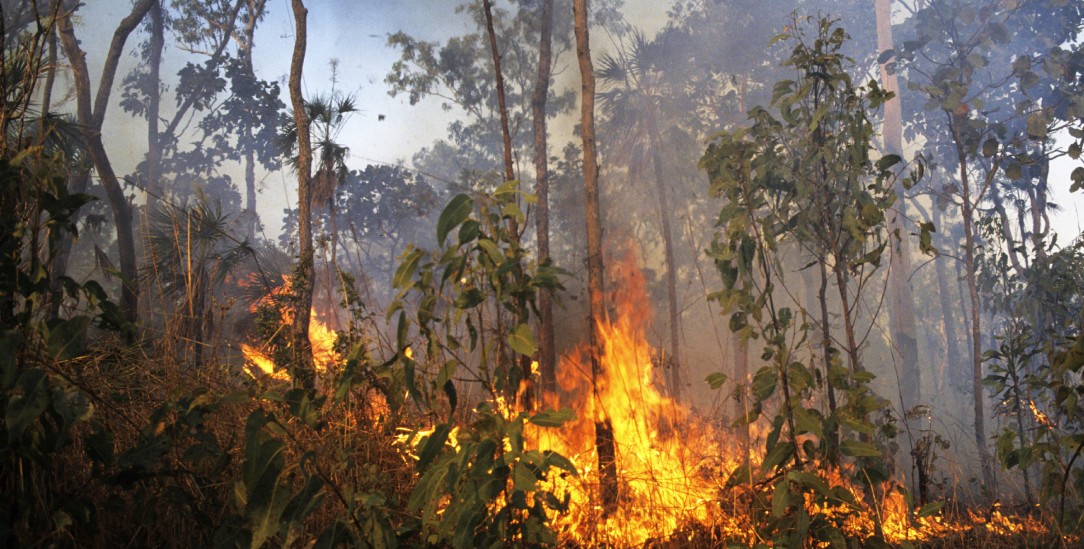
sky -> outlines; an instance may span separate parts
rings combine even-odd
[[[338,60],[338,91],[354,94],[360,111],[349,120],[339,139],[351,149],[348,166],[359,169],[370,163],[390,164],[409,163],[411,155],[446,134],[446,129],[457,113],[443,111],[437,99],[425,100],[411,107],[406,96],[390,97],[384,79],[400,52],[386,45],[388,35],[401,30],[419,39],[443,41],[452,36],[474,32],[472,22],[454,9],[464,0],[307,0],[309,36],[302,91],[307,95],[328,93],[332,88],[330,61]],[[295,29],[289,0],[268,0],[267,15],[257,31],[255,50],[256,73],[262,78],[281,82],[284,102],[289,103],[286,85]],[[81,9],[76,35],[83,41],[94,87],[111,34],[121,19],[130,11],[131,0],[90,0]],[[132,173],[146,150],[146,125],[119,109],[120,92],[115,90],[105,126],[115,130],[108,133],[107,145],[119,174]],[[260,214],[268,237],[275,241],[280,231],[283,209],[296,203],[296,180],[287,170],[259,174]],[[623,10],[627,20],[650,36],[663,26],[670,3],[656,0],[625,0]],[[1078,197],[1067,194],[1068,183],[1055,186],[1053,200],[1064,208],[1054,221],[1063,243],[1080,233]],[[173,75],[192,55],[173,46],[167,37],[163,75]],[[137,60],[131,53],[142,37],[137,33],[129,39],[116,85]],[[602,33],[592,35],[592,48],[596,56],[613,47]],[[576,75],[573,57],[564,56],[565,74]],[[1065,172],[1061,179],[1067,182],[1070,166],[1067,161],[1055,167],[1055,173]],[[567,136],[555,135],[550,138],[556,144],[564,141]],[[559,124],[550,128],[553,134],[564,130]],[[571,18],[571,14],[559,11],[554,16]],[[232,175],[237,182],[244,180],[239,172]],[[507,2],[495,0],[496,7],[507,6]]]
[[[411,155],[446,134],[446,129],[457,113],[443,111],[438,100],[425,100],[412,107],[405,95],[390,97],[384,79],[400,53],[387,45],[387,36],[400,30],[419,39],[443,41],[447,38],[476,31],[468,18],[455,9],[463,0],[308,0],[308,41],[302,90],[306,96],[329,93],[332,88],[330,61],[338,61],[338,91],[354,94],[360,111],[349,120],[339,138],[351,151],[348,167],[361,168],[370,163],[393,164],[410,161]],[[261,22],[255,38],[254,59],[256,73],[262,79],[281,82],[284,103],[290,104],[286,85],[294,37],[294,22],[289,0],[268,0],[266,18]],[[131,11],[131,0],[90,0],[81,9],[76,34],[84,43],[93,84],[95,88],[108,42],[121,19]],[[119,108],[120,91],[115,89],[107,115],[106,128],[126,128],[109,133],[107,145],[119,174],[132,173],[146,150],[146,122],[134,119]],[[269,238],[276,240],[280,231],[283,208],[296,203],[296,180],[286,171],[258,174],[260,190],[260,214]],[[625,17],[650,36],[665,23],[669,3],[652,0],[625,0]],[[168,36],[163,58],[163,75],[174,75],[193,55],[175,48]],[[136,32],[129,39],[117,79],[118,86],[128,70],[138,61],[131,53],[143,38]],[[605,35],[592,36],[592,46],[597,54],[609,49]],[[574,72],[574,60],[568,55],[561,62],[572,65],[566,73]],[[571,18],[573,14],[557,11],[554,16]],[[509,4],[499,0],[493,3],[499,8]],[[237,182],[243,181],[240,173],[232,175]]]

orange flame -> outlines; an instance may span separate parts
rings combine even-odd
[[[339,358],[334,348],[337,333],[319,320],[317,310],[312,308],[308,333],[313,355],[314,365],[317,372],[326,372]],[[265,350],[242,343],[241,348],[246,361],[243,370],[252,377],[256,376],[253,365],[263,374],[279,381],[290,381],[289,374],[284,370],[277,368],[273,360]],[[291,281],[289,276],[283,275],[284,284],[274,289],[249,309],[254,312],[261,306],[270,304],[274,306],[274,299],[290,290]],[[288,308],[280,308],[282,322],[279,329],[284,330],[293,325],[294,311]]]
[[[574,540],[626,546],[642,545],[651,538],[666,538],[688,523],[719,524],[719,485],[720,457],[729,454],[719,447],[706,423],[692,414],[688,408],[664,395],[656,383],[653,361],[657,354],[644,337],[651,315],[642,274],[631,255],[611,270],[620,274],[614,318],[599,321],[603,376],[597,380],[598,400],[590,392],[588,349],[582,349],[562,361],[560,384],[571,402],[581,403],[575,421],[555,430],[531,429],[536,444],[557,451],[570,458],[584,475],[579,479],[556,479],[556,491],[571,494],[570,512],[556,518],[557,529]],[[594,442],[594,422],[608,417],[613,425],[621,499],[617,510],[604,517],[593,498],[598,480]],[[554,395],[545,395],[546,404],[555,405]]]

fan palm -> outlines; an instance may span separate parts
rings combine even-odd
[[[663,140],[658,121],[671,107],[669,98],[674,92],[663,77],[661,59],[656,56],[658,52],[642,33],[634,32],[629,43],[615,55],[603,55],[597,75],[602,92],[598,94],[599,107],[606,117],[606,125],[613,130],[613,135],[620,135],[615,148],[618,162],[627,165],[633,173],[642,172],[649,163],[652,167],[659,210],[660,231],[664,246],[670,330],[670,366],[666,380],[672,397],[679,398],[681,374],[679,339],[679,313],[676,288],[676,270],[668,194],[662,157]]]

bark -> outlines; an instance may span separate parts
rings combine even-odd
[[[132,209],[115,173],[101,139],[101,131],[109,98],[119,61],[127,38],[154,4],[156,0],[141,0],[117,27],[109,48],[92,110],[90,98],[90,81],[84,53],[76,39],[71,21],[72,12],[65,12],[60,19],[59,26],[61,41],[70,64],[74,82],[77,102],[77,116],[86,145],[87,152],[106,192],[113,215],[117,233],[122,287],[119,307],[127,320],[134,323],[137,319],[139,294],[132,217]]]
[[[661,227],[667,275],[666,279],[668,296],[670,343],[670,361],[667,382],[671,397],[678,402],[681,398],[681,363],[679,341],[679,313],[676,286],[676,265],[673,249],[674,248],[670,218],[671,213],[664,175],[661,150],[662,142],[658,127],[655,110],[648,109],[648,128],[656,186],[657,198],[659,203]]]
[[[246,200],[244,226],[245,234],[248,241],[254,241],[258,222],[255,181],[255,147],[253,131],[254,116],[250,113],[242,129],[244,140],[243,150],[245,177]],[[259,2],[249,1],[247,15],[243,31],[244,41],[240,48],[241,59],[244,69],[249,76],[254,76],[254,70],[252,54],[254,45],[254,35],[258,17],[263,9],[263,0]]]
[[[992,467],[992,459],[986,441],[982,363],[982,346],[980,313],[981,305],[979,300],[975,254],[977,243],[974,233],[974,207],[971,184],[967,167],[968,158],[959,130],[960,123],[959,115],[953,115],[953,122],[951,128],[957,154],[962,202],[961,207],[964,234],[965,276],[970,302],[970,311],[972,379],[974,414],[974,434],[980,460],[984,485],[988,496],[993,497],[997,489]],[[981,191],[980,196],[975,198],[976,203],[981,197]]]
[[[151,30],[150,47],[148,63],[150,71],[150,84],[147,115],[148,123],[148,147],[145,189],[147,196],[147,210],[153,214],[157,207],[157,203],[161,194],[160,178],[163,153],[159,132],[159,121],[161,97],[160,73],[164,40],[164,24],[161,0],[157,0],[153,5],[150,11]]]
[[[820,283],[817,296],[820,312],[820,316],[824,366],[829,408],[830,414],[835,415],[836,407],[835,389],[832,380],[831,367],[832,343],[826,294],[829,282],[828,277],[827,267],[824,261],[819,261],[820,273]],[[838,449],[838,429],[833,422],[828,439],[829,446],[827,455],[830,463],[837,464],[839,460]]]
[[[535,220],[536,230],[538,262],[543,265],[550,257],[549,210],[549,183],[546,108],[552,65],[552,40],[553,0],[543,0],[542,6],[539,48],[539,63],[531,102],[534,138],[534,161],[536,176],[535,191],[538,201]],[[539,365],[542,391],[555,392],[557,376],[552,294],[550,290],[544,288],[539,292],[538,301],[540,322],[539,333]]]
[[[615,509],[618,498],[618,484],[612,423],[600,406],[598,395],[598,380],[602,377],[600,324],[605,316],[603,274],[601,217],[599,199],[597,153],[594,122],[595,83],[593,66],[590,50],[587,17],[587,0],[574,0],[573,5],[577,56],[582,85],[581,92],[581,131],[583,146],[583,163],[585,190],[589,309],[588,324],[592,382],[597,411],[595,421],[596,448],[600,475],[600,494],[604,511],[608,513]]]
[[[490,0],[483,0],[483,7],[494,66],[496,88],[502,135],[504,177],[505,181],[512,181],[516,180],[512,154],[512,142],[509,125],[505,95],[505,87],[500,55],[492,17],[492,6]],[[521,405],[527,410],[532,406],[533,396],[530,388],[532,375],[531,358],[524,355],[517,355],[521,374],[520,386],[527,385],[525,390],[517,389],[517,394],[522,395]],[[518,241],[520,234],[520,229],[516,220],[512,217],[509,222],[512,237]]]
[[[312,161],[312,150],[309,119],[305,106],[301,88],[302,75],[307,42],[307,10],[302,0],[291,0],[295,26],[295,38],[288,84],[298,138],[298,161],[297,166],[298,188],[298,209],[299,263],[293,282],[296,300],[293,325],[294,383],[307,390],[313,390],[315,385],[313,359],[311,345],[308,335],[314,283],[314,255],[312,233],[311,167]]]
[[[896,214],[888,218],[888,229],[893,246],[888,277],[889,319],[895,357],[901,366],[899,374],[902,403],[905,412],[921,401],[921,371],[918,354],[914,301],[909,280],[912,272],[910,244],[903,221],[906,216],[906,202],[902,185],[896,185]],[[884,90],[896,93],[896,98],[885,103],[883,134],[886,153],[902,155],[902,121],[900,91],[896,75],[888,71],[885,63],[879,69]],[[890,0],[875,0],[877,38],[879,52],[894,49],[891,24]]]
[[[945,387],[945,372],[955,372],[961,366],[962,362],[959,351],[955,314],[951,296],[951,289],[949,285],[944,258],[936,258],[934,264],[938,287],[939,298],[942,315],[942,331],[945,349],[945,364],[939,369],[937,383],[938,394],[942,394]],[[932,221],[937,228],[944,233],[940,210],[934,204],[932,216]]]
[[[515,180],[511,141],[505,95],[505,88],[501,63],[501,59],[496,38],[492,15],[492,9],[490,0],[483,0],[483,5],[487,30],[495,72],[496,88],[502,134],[504,175],[506,182]]]

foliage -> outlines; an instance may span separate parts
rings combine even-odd
[[[439,251],[427,254],[419,248],[408,247],[392,280],[400,296],[389,308],[388,317],[397,316],[398,375],[410,396],[434,417],[447,419],[419,441],[418,467],[422,474],[409,506],[423,515],[417,527],[427,543],[449,543],[457,547],[490,546],[511,540],[530,545],[555,542],[554,533],[547,528],[549,510],[562,510],[566,504],[540,486],[553,467],[576,473],[569,461],[559,455],[524,448],[523,429],[528,420],[542,426],[558,426],[569,414],[544,412],[534,415],[510,412],[512,406],[529,406],[532,361],[537,349],[531,325],[540,288],[559,289],[559,270],[548,264],[527,267],[527,252],[510,226],[524,222],[524,214],[519,208],[515,181],[502,185],[491,197],[483,196],[477,212],[472,198],[462,193],[452,198],[440,215],[435,228]],[[464,427],[453,422],[460,405],[459,392],[464,380],[479,385],[485,394]],[[416,328],[424,347],[412,348],[407,337]],[[417,311],[408,315],[407,304],[414,303]],[[457,442],[445,445],[454,431]]]
[[[769,363],[754,374],[751,388],[755,398],[749,414],[738,421],[753,422],[766,412],[765,405],[778,395],[782,399],[767,439],[765,457],[758,470],[740,469],[731,477],[733,486],[746,482],[765,487],[758,495],[754,517],[766,516],[763,533],[781,545],[796,545],[809,538],[826,542],[841,542],[840,518],[860,508],[854,496],[841,487],[831,487],[822,467],[837,463],[868,490],[888,479],[887,467],[872,440],[879,431],[872,419],[888,405],[866,386],[875,377],[861,366],[848,297],[857,296],[878,264],[886,243],[884,212],[893,201],[891,167],[901,160],[892,155],[875,162],[868,157],[873,130],[867,114],[892,97],[873,83],[855,88],[844,67],[846,59],[839,51],[847,35],[829,19],[795,18],[789,31],[774,38],[794,45],[786,64],[797,72],[796,78],[775,84],[772,105],[779,117],[759,106],[750,110],[751,127],[717,134],[700,163],[709,173],[712,195],[727,199],[717,221],[718,232],[710,250],[725,287],[712,296],[730,313],[730,328],[745,340],[764,338],[762,360]],[[825,359],[822,370],[800,358],[811,327],[780,301],[788,272],[780,263],[784,248],[798,244],[822,268],[822,284],[827,284],[826,273],[833,273],[840,292],[850,369],[843,367],[826,324],[822,325]],[[827,410],[806,403],[826,388],[829,405]],[[810,513],[805,502],[814,501],[818,509],[841,508],[840,514]],[[892,424],[885,424],[879,434],[894,437]],[[850,464],[839,463],[838,453],[850,460]]]

